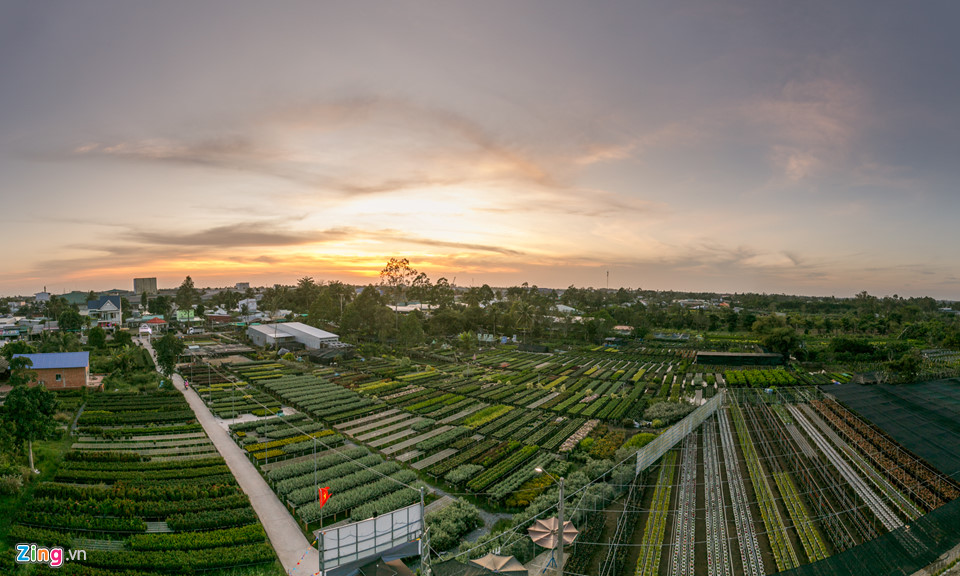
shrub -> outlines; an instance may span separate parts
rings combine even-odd
[[[431,546],[441,551],[450,549],[457,545],[466,534],[483,525],[483,520],[477,508],[459,499],[448,506],[427,516],[426,521],[431,530]]]
[[[19,493],[23,486],[23,476],[20,474],[7,474],[0,477],[0,495],[15,495]]]
[[[675,402],[661,401],[650,406],[644,413],[644,418],[648,420],[660,420],[664,426],[680,420],[695,409],[693,405]]]
[[[452,484],[459,485],[469,480],[482,471],[483,471],[484,467],[480,465],[467,464],[458,467],[450,472],[444,477],[446,481]]]

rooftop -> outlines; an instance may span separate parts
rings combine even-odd
[[[31,369],[49,369],[72,368],[84,368],[89,366],[89,352],[70,352],[66,353],[48,353],[26,354],[14,354],[13,357],[22,357],[29,358],[32,362]]]

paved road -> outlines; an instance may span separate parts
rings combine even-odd
[[[183,393],[205,431],[223,458],[243,490],[248,496],[285,570],[293,576],[312,575],[319,570],[319,557],[317,551],[311,546],[295,521],[241,449],[217,423],[215,418],[193,388],[188,391],[183,390],[183,379],[178,375],[174,375],[175,388]],[[156,355],[148,342],[143,342],[151,355]]]

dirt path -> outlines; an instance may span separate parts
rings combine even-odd
[[[319,555],[307,539],[296,522],[240,448],[220,425],[194,389],[184,390],[182,377],[174,374],[173,381],[174,387],[182,393],[210,439],[251,501],[252,506],[260,520],[286,572],[295,576],[314,574],[319,568]],[[155,359],[155,354],[148,341],[143,344]]]

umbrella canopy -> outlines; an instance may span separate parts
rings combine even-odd
[[[524,575],[528,573],[527,569],[514,556],[503,556],[497,555],[491,552],[483,557],[469,561],[492,572],[501,574]]]
[[[534,543],[545,548],[555,548],[557,539],[556,535],[558,523],[558,519],[555,517],[544,520],[536,520],[534,524],[527,530]],[[564,545],[569,545],[574,541],[579,532],[570,521],[565,521],[563,529],[563,541]]]
[[[414,576],[413,572],[399,560],[390,561],[388,562],[381,558],[373,562],[363,565],[358,570],[359,576]]]

